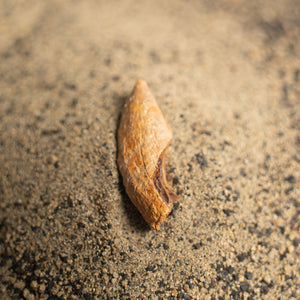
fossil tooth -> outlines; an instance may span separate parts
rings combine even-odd
[[[162,221],[169,215],[172,210],[174,201],[176,201],[177,196],[171,189],[166,182],[164,160],[165,152],[172,138],[172,133],[145,81],[138,80],[131,95],[127,100],[124,106],[118,131],[118,164],[119,168],[127,194],[142,215],[145,220],[153,229],[158,230]]]

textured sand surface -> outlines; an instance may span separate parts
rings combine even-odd
[[[0,299],[165,299],[300,299],[300,233],[300,5],[298,0],[256,1],[165,1],[70,1],[10,1],[0,0]],[[157,232],[150,229],[126,196],[116,164],[117,150],[116,133],[123,104],[138,78],[146,80],[174,134],[168,154],[168,180],[179,196],[175,209]]]

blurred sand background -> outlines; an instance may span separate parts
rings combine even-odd
[[[179,1],[102,1],[90,0],[14,1],[0,0],[0,297],[4,299],[300,299],[300,238],[299,233],[300,183],[300,4],[297,0],[257,1]],[[116,131],[124,102],[139,77],[147,81],[174,135],[168,154],[168,180],[180,197],[173,212],[157,232],[151,231],[125,194],[116,164]]]

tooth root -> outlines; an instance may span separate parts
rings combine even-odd
[[[131,95],[125,103],[118,131],[118,164],[120,172],[123,178],[123,183],[130,199],[137,208],[145,220],[153,229],[158,230],[162,221],[169,215],[172,210],[174,201],[176,201],[177,196],[166,183],[164,167],[164,156],[167,149],[172,138],[172,133],[163,116],[146,82],[138,79]]]

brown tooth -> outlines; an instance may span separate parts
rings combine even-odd
[[[162,221],[169,215],[172,210],[174,201],[177,201],[177,196],[166,183],[164,167],[164,154],[172,138],[172,133],[163,116],[146,82],[142,80],[138,80],[134,88],[132,93],[125,103],[118,131],[118,164],[119,168],[127,194],[147,222],[153,229],[158,230]]]

